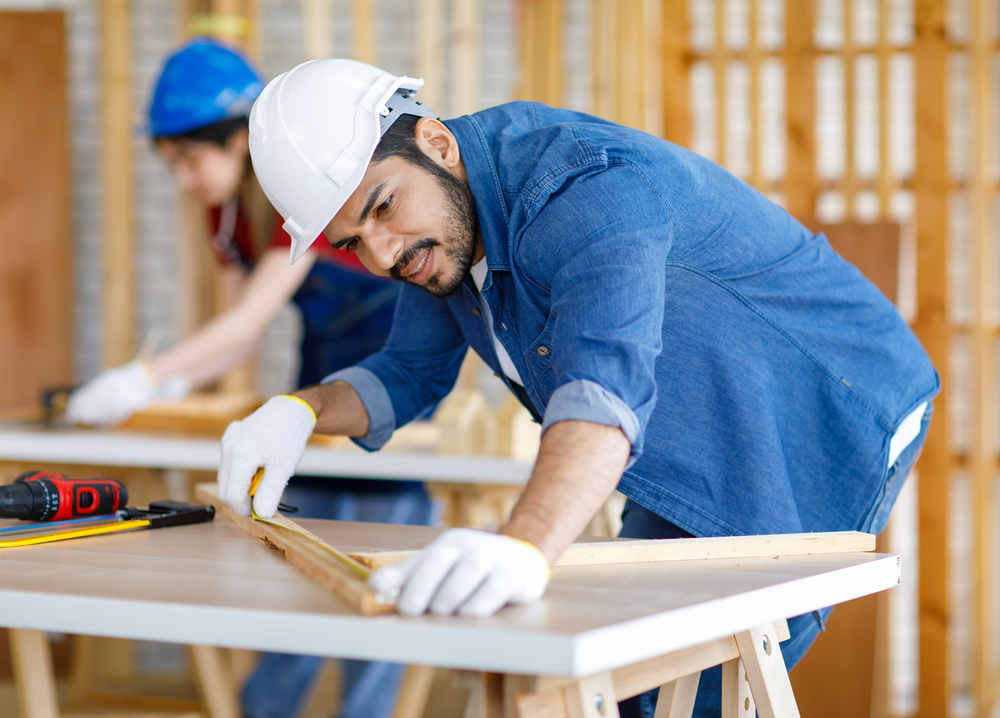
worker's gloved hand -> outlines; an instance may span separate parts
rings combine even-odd
[[[260,517],[268,518],[272,517],[280,501],[283,490],[302,456],[307,442],[316,423],[316,416],[308,404],[297,397],[285,395],[273,397],[245,420],[231,422],[222,439],[220,468],[218,474],[219,494],[221,499],[243,516],[251,515],[249,491],[252,479],[258,468],[265,467],[264,476],[254,495],[253,508]]]
[[[156,395],[159,384],[145,360],[136,360],[122,366],[104,371],[87,384],[73,392],[67,403],[65,418],[67,422],[105,426],[119,423],[146,406]]]
[[[438,615],[456,614],[471,617],[488,617],[508,604],[526,604],[539,600],[544,593],[550,574],[548,562],[539,550],[531,544],[510,537],[472,529],[450,529],[416,555],[398,564],[381,569],[370,577],[369,584],[380,593],[401,590],[397,603],[397,611],[409,615],[420,615],[429,610]]]

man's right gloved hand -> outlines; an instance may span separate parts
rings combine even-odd
[[[262,518],[270,518],[276,510],[284,488],[304,453],[305,447],[316,423],[315,413],[305,401],[290,395],[275,396],[246,419],[230,423],[222,439],[222,450],[218,481],[220,498],[241,515],[251,515],[250,485],[254,475],[260,466],[265,469],[263,478],[254,495],[253,508]]]

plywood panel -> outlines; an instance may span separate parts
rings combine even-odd
[[[0,259],[0,338],[4,344],[0,356],[0,410],[36,404],[42,388],[70,382],[72,375],[72,269],[71,212],[65,31],[63,12],[0,12],[0,97],[18,99],[0,102],[0,235],[5,239]]]

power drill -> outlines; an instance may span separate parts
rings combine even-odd
[[[119,481],[107,478],[71,478],[65,475],[41,471],[33,471],[22,474],[16,478],[13,484],[0,487],[0,518],[14,518],[30,521],[56,521],[113,514],[127,505],[128,495],[126,487]]]

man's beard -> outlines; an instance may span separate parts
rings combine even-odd
[[[407,248],[390,271],[391,276],[398,281],[407,281],[400,273],[429,248],[441,246],[445,255],[453,265],[453,270],[446,276],[437,271],[421,285],[414,284],[441,298],[450,296],[459,288],[471,269],[480,228],[474,199],[467,185],[437,165],[432,164],[424,169],[437,181],[445,196],[446,207],[441,238],[424,237],[416,241]]]

